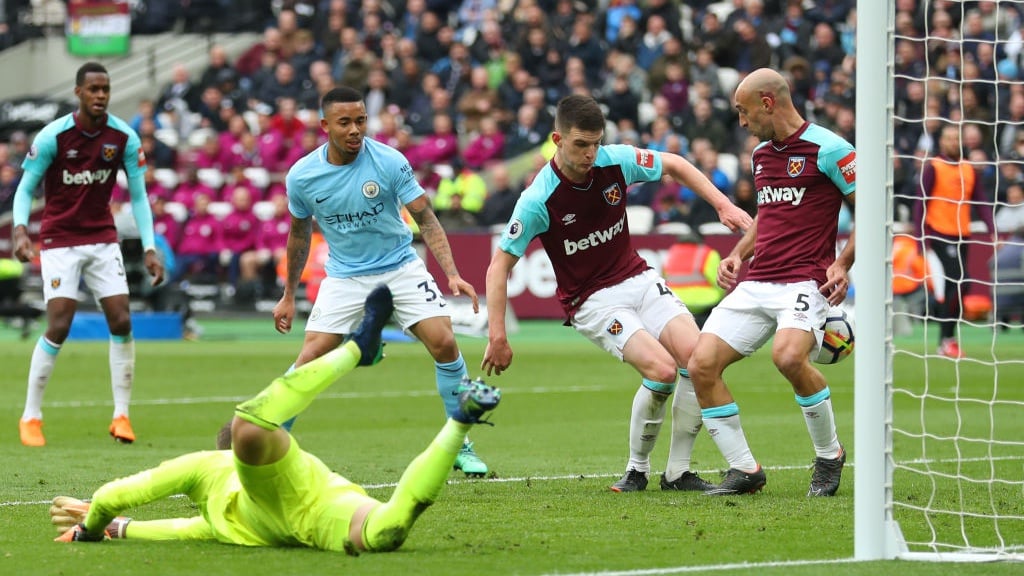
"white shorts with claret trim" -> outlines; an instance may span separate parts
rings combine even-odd
[[[586,300],[572,319],[572,325],[578,332],[622,361],[624,346],[631,336],[639,330],[645,330],[657,339],[670,320],[681,314],[691,314],[683,303],[668,287],[663,278],[650,269],[617,285],[597,291]]]
[[[362,319],[365,300],[371,290],[380,284],[386,284],[392,292],[395,309],[393,319],[404,331],[424,319],[450,315],[447,301],[421,259],[415,259],[395,270],[380,274],[364,275],[346,278],[334,278],[328,277],[323,280],[305,327],[306,331],[334,334],[350,334]]]
[[[44,300],[48,301],[54,298],[63,298],[78,299],[80,282],[84,281],[89,290],[97,301],[112,296],[129,293],[123,258],[119,245],[115,243],[101,243],[48,249],[41,251],[40,258]]]
[[[814,333],[816,343],[812,356],[818,352],[823,334],[822,329],[830,307],[826,298],[819,292],[817,283],[811,280],[795,283],[775,283],[751,281],[742,282],[714,308],[701,331],[716,335],[741,354],[748,356],[764,345],[778,329],[794,328]]]

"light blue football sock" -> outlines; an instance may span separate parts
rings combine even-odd
[[[458,412],[459,408],[458,388],[463,378],[468,376],[464,359],[460,352],[456,360],[446,363],[435,362],[437,388],[445,407],[446,416],[451,417]]]

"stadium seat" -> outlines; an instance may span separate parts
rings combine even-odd
[[[693,235],[693,230],[689,225],[683,222],[667,222],[655,226],[653,232],[657,234],[666,234],[678,236],[689,236]]]
[[[233,211],[232,205],[228,202],[210,202],[208,206],[208,213],[221,220]]]
[[[631,205],[626,207],[626,216],[629,229],[632,234],[647,234],[651,232],[654,226],[655,214],[654,210],[648,206],[638,205]]]
[[[224,183],[224,175],[219,169],[213,168],[205,168],[197,170],[197,175],[199,182],[215,190],[219,190]]]
[[[154,170],[154,176],[156,181],[163,187],[168,190],[172,190],[176,189],[179,183],[179,178],[178,174],[175,170],[167,168],[159,168]]]
[[[727,96],[731,97],[740,80],[740,75],[737,70],[729,67],[720,67],[718,70],[718,77],[723,93]]]
[[[155,138],[167,146],[173,148],[177,148],[180,140],[178,132],[172,128],[162,128],[157,130],[153,133]]]
[[[720,153],[718,156],[718,166],[725,174],[728,178],[730,182],[735,183],[738,175],[739,161],[736,155],[729,153]]]
[[[171,214],[175,221],[180,223],[186,221],[189,215],[187,207],[183,203],[177,202],[169,201],[164,204],[164,208],[167,213]]]
[[[734,233],[726,226],[719,222],[708,222],[700,225],[698,228],[699,233],[703,236],[712,235],[726,235]]]
[[[266,168],[259,167],[248,167],[243,170],[243,173],[246,179],[248,179],[250,183],[261,191],[264,191],[269,186],[270,180],[270,175]]]
[[[274,217],[275,211],[275,206],[273,202],[269,201],[260,201],[253,204],[252,211],[260,221],[269,221]]]

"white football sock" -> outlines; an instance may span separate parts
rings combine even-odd
[[[749,472],[756,471],[758,465],[750,450],[741,426],[739,415],[735,414],[725,417],[704,418],[703,423],[731,468]]]
[[[653,450],[667,409],[667,395],[653,392],[644,386],[640,386],[634,397],[631,414],[629,443],[630,447],[630,456],[627,466],[627,470],[632,469],[643,472],[650,472],[650,454]]]
[[[672,433],[665,475],[668,480],[676,480],[685,472],[690,470],[693,446],[702,425],[701,413],[692,382],[688,377],[682,376],[679,381],[672,404],[672,420],[671,429]]]
[[[110,340],[109,359],[114,406],[113,417],[123,415],[128,416],[134,375],[135,353],[134,341],[130,335],[125,337],[112,336]]]
[[[839,456],[840,448],[834,421],[834,416],[830,398],[826,399],[812,406],[801,407],[810,437],[815,448],[816,457],[834,459]]]
[[[57,356],[61,347],[41,336],[37,342],[32,354],[28,382],[25,407],[23,412],[22,419],[42,419],[41,406],[46,386],[54,368]]]

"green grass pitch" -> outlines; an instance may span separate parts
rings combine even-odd
[[[503,389],[503,403],[492,417],[496,427],[476,427],[471,438],[494,472],[490,480],[466,480],[454,472],[439,501],[418,522],[405,545],[396,553],[354,557],[302,549],[251,549],[212,543],[148,543],[132,541],[65,545],[53,543],[47,503],[57,493],[86,498],[104,481],[148,467],[185,452],[212,448],[216,431],[231,415],[234,404],[254,394],[294,360],[302,335],[276,336],[268,319],[241,330],[209,331],[202,342],[139,342],[132,420],[139,440],[132,446],[115,445],[106,432],[111,411],[106,342],[67,342],[48,387],[44,409],[48,445],[42,449],[24,449],[16,436],[33,340],[18,342],[10,329],[0,329],[0,362],[4,373],[0,396],[0,571],[4,574],[260,574],[496,575],[741,573],[867,575],[899,570],[902,576],[933,574],[1019,574],[1020,563],[946,565],[920,562],[853,563],[853,466],[849,467],[837,498],[806,499],[813,450],[790,387],[772,366],[765,350],[729,369],[725,376],[736,398],[751,448],[769,473],[765,491],[753,497],[715,498],[659,491],[657,483],[668,449],[668,422],[653,457],[652,483],[644,494],[614,494],[606,489],[623,471],[627,456],[627,424],[638,377],[568,328],[528,321],[512,340],[516,358],[507,374],[487,380]],[[300,417],[294,431],[302,446],[379,498],[386,499],[407,463],[426,446],[441,424],[443,412],[435,390],[433,364],[419,344],[389,344],[382,365],[359,369],[333,386]],[[997,392],[992,368],[979,365],[898,356],[895,374],[910,391],[922,391],[924,381],[945,394],[959,381],[962,394],[1024,400],[1024,333],[1002,335],[993,346],[984,333],[964,346],[969,356],[1015,358],[1019,364],[999,367]],[[908,394],[895,397],[897,418],[943,433],[959,430],[970,436],[1024,438],[1024,418],[1008,411],[991,417],[985,404],[956,411],[938,399],[919,399]],[[951,483],[940,483],[933,497],[931,481],[908,472],[897,478],[897,498],[915,502],[934,497],[967,510],[997,505],[1001,514],[1024,516],[1020,483],[1005,490],[978,484],[964,493]],[[822,369],[830,382],[840,435],[856,464],[853,440],[853,361]],[[897,439],[898,453],[928,459],[935,470],[957,473],[952,444]],[[713,481],[725,462],[704,433],[695,446],[694,468]],[[984,542],[1001,536],[1016,544],[1024,543],[1024,521],[986,522],[976,527]],[[178,498],[126,512],[137,519],[195,514],[186,499]],[[1003,476],[1021,478],[1024,450],[1010,446],[994,448]],[[907,536],[925,537],[929,529],[920,512],[898,511]],[[472,374],[477,375],[485,341],[459,337]],[[939,517],[932,521],[949,538],[959,538],[958,519]],[[961,474],[986,474],[988,463],[968,463],[958,468]],[[960,445],[965,460],[987,451],[972,443]]]

